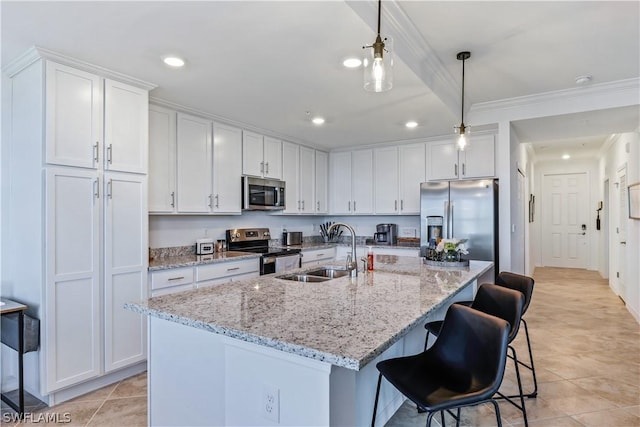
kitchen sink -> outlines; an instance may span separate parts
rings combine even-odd
[[[332,278],[330,279],[342,277],[350,275],[350,272],[344,269],[330,268],[323,268],[306,272],[306,275],[310,276],[314,276],[324,278]]]
[[[276,276],[276,278],[286,280],[302,282],[324,282],[332,279],[328,277],[321,277],[312,275],[304,274],[286,274],[288,275]]]

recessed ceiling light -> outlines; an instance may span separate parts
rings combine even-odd
[[[185,65],[185,61],[182,59],[178,57],[173,56],[169,56],[164,58],[163,57],[163,62],[167,65],[177,68],[181,67]]]
[[[591,82],[592,78],[592,76],[590,75],[583,75],[575,78],[575,83],[578,85],[585,85]]]
[[[359,67],[362,63],[362,61],[358,58],[348,58],[343,61],[343,65],[348,68],[355,68]]]
[[[312,120],[313,123],[317,125],[321,125],[321,124],[325,123],[325,119],[321,117],[314,117]]]
[[[409,121],[404,125],[408,128],[414,128],[418,126],[418,123],[415,121]]]
[[[562,159],[567,160],[568,158],[569,160],[571,156],[568,154],[564,154],[563,156],[562,154]]]

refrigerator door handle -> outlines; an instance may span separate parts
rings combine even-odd
[[[442,238],[448,238],[449,236],[449,216],[450,218],[449,211],[449,206],[450,202],[446,201],[444,203],[444,229],[442,234]]]
[[[454,203],[450,202],[450,206],[449,210],[450,210],[449,214],[450,222],[450,233],[449,238],[454,238],[455,234],[454,233]]]

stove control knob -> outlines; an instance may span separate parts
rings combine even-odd
[[[263,235],[265,237],[270,237],[270,232],[266,231],[268,232],[264,232]]]

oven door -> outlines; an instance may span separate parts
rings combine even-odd
[[[268,180],[250,177],[242,177],[242,197],[244,210],[283,210],[285,207],[285,182],[274,180]]]
[[[278,273],[299,268],[301,267],[301,253],[297,253],[292,255],[278,256],[275,259],[275,272]]]

